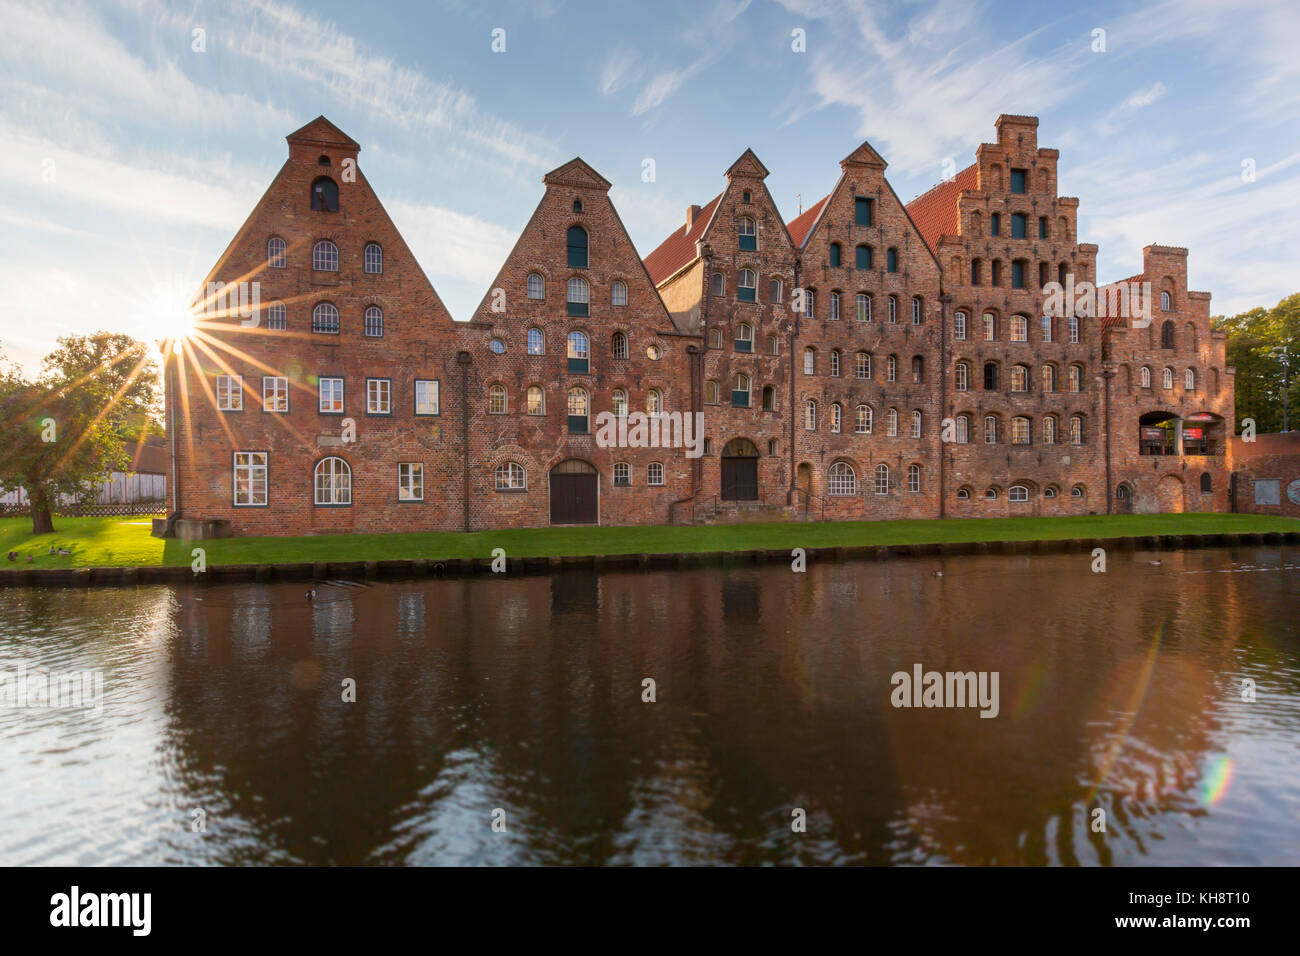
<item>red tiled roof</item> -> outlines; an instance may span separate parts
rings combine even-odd
[[[1098,300],[1098,310],[1104,306],[1103,298],[1109,288],[1145,280],[1145,273],[1140,273],[1130,277],[1105,284],[1097,288]],[[1102,330],[1117,326],[1128,327],[1128,317],[1110,314],[1101,316]]]
[[[828,194],[786,225],[796,249],[801,248],[822,209],[830,197]]]
[[[676,230],[648,255],[644,257],[643,262],[654,284],[658,286],[696,258],[696,244],[705,231],[722,196],[721,193],[696,213],[692,224]]]
[[[959,234],[960,228],[958,201],[961,191],[978,188],[978,164],[971,164],[950,180],[940,183],[906,205],[906,209],[932,251],[936,250],[940,236]]]

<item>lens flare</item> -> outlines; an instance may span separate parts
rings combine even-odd
[[[1205,777],[1202,783],[1202,804],[1208,807],[1212,807],[1218,804],[1225,795],[1231,783],[1235,770],[1235,765],[1231,758],[1220,754],[1211,760]]]

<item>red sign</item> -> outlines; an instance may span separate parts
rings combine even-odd
[[[1185,428],[1183,434],[1185,439],[1200,440],[1203,436],[1203,428]]]
[[[1149,441],[1158,441],[1163,442],[1165,438],[1165,434],[1163,430],[1159,428],[1144,427],[1142,430],[1142,439]]]
[[[1216,416],[1206,413],[1199,413],[1189,416],[1185,419],[1189,421],[1212,422],[1216,420]]]

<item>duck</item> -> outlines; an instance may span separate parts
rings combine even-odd
[[[31,555],[27,555],[26,557],[26,561],[27,563],[31,563],[34,561],[34,557]]]
[[[56,547],[53,545],[51,545],[48,552],[50,555],[54,555],[56,552]]]
[[[1161,566],[1161,562],[1157,560],[1151,560],[1147,562],[1148,566],[1157,567]]]
[[[60,548],[56,553],[59,555],[66,556],[70,555],[72,553],[70,549],[64,548]]]
[[[314,600],[316,596],[316,590],[313,588],[307,591],[305,596],[307,601],[309,602]]]
[[[933,572],[933,576],[937,578],[943,577],[943,570],[937,570]]]
[[[8,551],[7,556],[8,560],[12,562],[16,561],[19,555],[17,551]]]

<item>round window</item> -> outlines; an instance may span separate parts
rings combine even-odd
[[[647,349],[646,353],[649,358],[656,361],[662,357],[662,350],[658,344],[651,344]]]
[[[503,354],[506,350],[505,342],[498,338],[493,338],[489,344],[490,350],[495,354]]]

